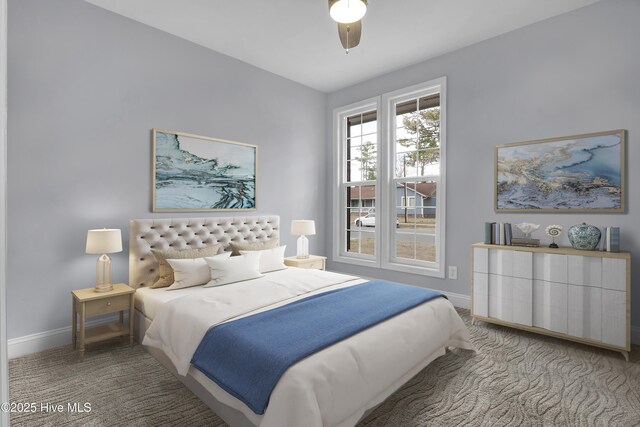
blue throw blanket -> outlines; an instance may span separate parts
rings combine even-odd
[[[306,357],[383,321],[432,299],[444,296],[438,292],[415,287],[377,280],[308,297],[274,309],[212,327],[206,334],[195,353],[191,363],[230,394],[242,401],[257,414],[263,414],[273,389],[281,377],[289,367]]]

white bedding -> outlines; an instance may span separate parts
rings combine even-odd
[[[161,349],[171,360],[181,375],[191,374],[202,383],[208,383],[208,389],[218,400],[240,411],[254,424],[265,427],[308,426],[353,426],[367,409],[378,404],[430,361],[443,354],[447,346],[473,349],[467,329],[453,307],[447,300],[438,298],[394,317],[317,353],[292,366],[282,377],[274,390],[264,415],[256,415],[242,402],[231,396],[190,366],[190,360],[207,330],[214,325],[288,303],[297,299],[362,282],[355,277],[316,270],[289,268],[261,278],[217,288],[197,289],[201,292],[190,292],[177,297],[170,296],[161,304],[161,298],[154,298],[154,318],[142,344]]]
[[[202,286],[196,286],[198,287],[193,287],[175,290],[167,290],[167,288],[156,288],[142,287],[137,289],[134,295],[135,308],[150,320],[154,319],[157,313],[164,303],[187,295],[196,295],[202,292]]]

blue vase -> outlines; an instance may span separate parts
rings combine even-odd
[[[581,250],[593,250],[597,247],[601,237],[601,233],[598,227],[584,223],[572,226],[568,231],[568,238],[573,248]]]

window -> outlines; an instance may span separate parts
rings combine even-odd
[[[337,167],[335,204],[339,217],[334,228],[334,259],[339,261],[444,277],[445,121],[445,78],[421,84],[336,110],[335,114],[336,156]]]
[[[343,222],[344,240],[344,251],[351,256],[364,260],[375,260],[376,250],[375,216],[374,209],[376,204],[377,156],[377,111],[365,108],[344,117],[343,151],[343,157],[344,177],[342,185],[342,192],[345,205]]]
[[[401,209],[415,208],[415,196],[402,196],[401,201],[402,199],[401,205]],[[405,188],[405,193],[406,191],[406,186]]]

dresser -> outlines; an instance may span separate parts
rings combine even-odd
[[[563,247],[555,249],[489,245],[479,243],[472,245],[472,323],[478,320],[512,327],[618,351],[627,359],[630,348],[630,254],[626,252],[617,253],[593,251],[584,251]]]

